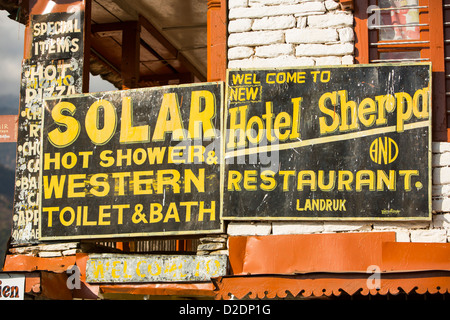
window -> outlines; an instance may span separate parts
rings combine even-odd
[[[421,51],[425,49],[429,46],[429,25],[426,23],[420,23],[420,15],[428,14],[428,5],[419,6],[419,0],[378,0],[378,6],[370,6],[368,11],[372,13],[371,17],[368,21],[369,26],[370,56],[369,58],[371,62],[388,62],[411,61],[418,61],[429,60]]]
[[[450,0],[358,0],[354,0],[356,41],[355,46],[355,60],[359,63],[391,63],[414,62],[431,62],[433,74],[433,93],[432,97],[433,107],[433,141],[449,141],[447,124],[450,124],[450,76],[446,76],[445,67],[446,59],[444,55],[444,24],[444,9],[450,9],[450,5]],[[450,58],[449,63],[448,73],[450,73]],[[448,52],[450,56],[450,42]],[[448,26],[450,34],[450,22]],[[449,5],[444,4],[448,1]],[[450,19],[450,10],[448,14]]]

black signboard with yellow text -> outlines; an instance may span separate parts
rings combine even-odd
[[[40,233],[43,240],[70,238],[71,239],[209,233],[222,232],[220,196],[220,155],[223,89],[223,83],[205,83],[87,94],[45,100],[45,111],[43,119],[43,147],[41,155],[41,200]]]
[[[28,28],[30,39],[26,43],[25,48],[26,58],[22,63],[22,69],[18,123],[15,182],[14,209],[12,221],[11,245],[22,245],[39,243],[39,178],[42,119],[41,119],[43,99],[48,98],[81,93],[83,85],[84,53],[84,33],[85,25],[83,1],[72,1],[71,12],[51,12],[43,14],[31,14]],[[47,11],[54,9],[49,6]]]
[[[417,64],[387,65],[379,64],[335,67],[252,70],[228,70],[227,84],[224,186],[224,219],[259,220],[328,220],[332,219],[363,220],[428,220],[431,214],[431,129],[431,73],[429,64]]]

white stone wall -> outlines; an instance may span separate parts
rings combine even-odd
[[[279,67],[353,64],[354,41],[353,16],[351,12],[341,10],[338,2],[333,0],[229,0],[228,49],[228,68],[246,68]]]
[[[228,68],[263,68],[349,64],[353,63],[354,42],[353,13],[341,10],[338,1],[330,0],[229,0]],[[431,221],[419,222],[389,222],[369,221],[365,222],[337,221],[271,222],[229,222],[227,229],[228,235],[266,235],[327,233],[344,232],[372,232],[395,231],[398,242],[450,242],[450,143],[433,143],[433,217]]]

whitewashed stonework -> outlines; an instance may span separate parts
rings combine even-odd
[[[324,1],[290,0],[229,0],[228,49],[228,68],[235,68],[284,67],[302,66],[353,64],[354,39],[353,22],[353,13],[341,10],[338,2],[331,0]]]
[[[339,1],[329,0],[229,0],[228,49],[228,68],[266,68],[335,65],[346,65],[354,63],[354,21],[352,12],[341,10]],[[227,228],[227,233],[232,236],[243,235],[265,235],[329,233],[344,232],[379,232],[392,231],[396,232],[396,240],[400,242],[450,242],[450,143],[442,143],[434,142],[432,154],[433,170],[432,178],[433,182],[433,213],[431,221],[384,222],[380,221],[316,221],[294,222],[229,222]]]

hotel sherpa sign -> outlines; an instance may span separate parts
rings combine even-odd
[[[365,65],[338,67],[255,70],[228,70],[227,85],[224,189],[224,219],[239,219],[243,220],[360,219],[429,219],[431,212],[431,159],[431,72],[429,64],[393,65]]]
[[[41,157],[41,202],[40,233],[42,239],[123,237],[221,232],[220,172],[222,107],[223,83],[204,83],[198,84],[108,92],[69,96],[45,100],[45,110],[43,118],[43,147]]]

